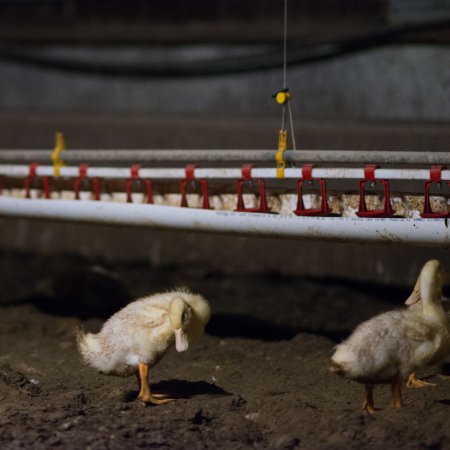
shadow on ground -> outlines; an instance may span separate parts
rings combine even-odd
[[[164,380],[151,385],[152,393],[162,393],[166,394],[170,397],[177,398],[183,398],[187,399],[201,395],[218,396],[228,396],[232,394],[213,384],[203,381],[192,381],[171,379],[169,380]],[[138,395],[138,391],[129,391],[124,394],[123,401],[130,402],[135,401]]]
[[[250,315],[242,314],[225,314],[213,314],[206,328],[207,333],[214,336],[223,338],[232,337],[236,337],[250,339],[255,339],[269,342],[274,341],[290,340],[300,333],[312,334],[328,338],[333,341],[338,342],[348,335],[348,331],[328,331],[320,330],[304,327],[296,327],[278,324],[263,320]]]

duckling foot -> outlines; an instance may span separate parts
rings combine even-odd
[[[151,394],[151,392],[142,393],[142,392],[138,395],[138,399],[145,403],[150,403],[159,405],[168,403],[175,399],[164,396],[164,394]]]
[[[159,404],[165,404],[173,400],[173,399],[169,397],[164,394],[152,394],[151,391],[148,379],[149,375],[149,368],[148,364],[140,363],[138,373],[138,379],[140,387],[140,392],[137,398],[145,403]]]
[[[411,373],[408,378],[406,385],[409,388],[414,388],[431,387],[435,387],[438,386],[434,383],[424,381],[416,378],[415,373]]]
[[[381,410],[381,408],[376,408],[373,403],[370,403],[366,400],[363,404],[362,410],[365,411],[370,414],[374,414],[376,412]]]
[[[373,390],[374,386],[372,385],[367,385],[366,383],[365,387],[366,391],[366,397],[361,410],[365,411],[370,414],[374,414],[375,412],[380,410],[380,408],[376,408],[374,405],[373,396]]]

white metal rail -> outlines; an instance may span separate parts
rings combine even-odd
[[[302,216],[253,212],[244,208],[243,212],[176,207],[149,204],[75,200],[19,198],[0,195],[0,215],[11,217],[161,228],[245,235],[254,235],[301,239],[314,239],[339,241],[397,243],[424,246],[450,247],[450,233],[444,205],[444,213],[432,214],[425,218],[399,218],[388,214],[383,217],[332,217]],[[259,150],[209,151],[193,150],[175,151],[124,151],[104,150],[64,151],[64,161],[71,162],[109,161],[122,167],[61,166],[59,176],[66,179],[80,178],[174,180],[190,179],[229,180],[252,177],[267,180],[277,179],[273,150]],[[402,166],[398,169],[391,166],[380,168],[371,167],[370,180],[384,180],[425,181],[428,186],[437,181],[450,182],[450,171],[443,165],[450,162],[450,152],[431,153],[389,152],[286,151],[284,160],[311,163],[325,162],[333,167],[308,167],[307,178],[338,180],[366,180],[367,162],[379,164],[389,163]],[[41,151],[0,151],[0,171],[0,176],[19,178],[36,177],[54,177],[54,166],[49,164],[49,150]],[[303,167],[285,168],[284,178],[292,180],[303,178]],[[216,162],[218,167],[206,168],[181,167],[183,162],[191,163],[197,161]],[[137,161],[142,163],[166,161],[168,166],[159,168],[132,166]],[[11,164],[11,161],[30,162],[39,160],[48,162],[43,164]],[[233,167],[221,167],[221,162],[237,162]],[[262,167],[249,168],[248,164],[255,162],[264,163]],[[430,194],[428,189],[426,196],[429,210]],[[440,165],[432,174],[431,165]],[[245,161],[247,167],[245,174],[242,165]],[[352,167],[338,166],[351,163]],[[10,164],[1,164],[3,160]],[[365,195],[360,193],[360,200]]]
[[[374,171],[375,177],[379,179],[402,180],[430,180],[430,169],[409,169],[379,168]],[[312,178],[335,179],[364,179],[364,168],[344,168],[335,167],[333,168],[312,168]],[[218,179],[239,179],[242,175],[242,168],[195,168],[195,178]],[[141,168],[138,177],[154,179],[183,179],[187,175],[184,168]],[[85,174],[90,177],[101,177],[115,179],[125,179],[131,176],[130,168],[100,167],[88,167]],[[29,175],[30,170],[28,165],[0,165],[0,175],[19,177],[25,177]],[[268,179],[276,179],[276,168],[252,168],[252,177]],[[66,167],[60,168],[60,177],[79,177],[79,167]],[[36,166],[36,176],[53,176],[53,166]],[[302,178],[301,168],[287,168],[285,172],[285,178],[292,179]],[[442,181],[450,181],[450,170],[442,170],[441,177]]]

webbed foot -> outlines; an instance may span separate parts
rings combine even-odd
[[[435,387],[438,386],[434,383],[429,382],[421,380],[420,380],[416,377],[415,373],[411,373],[408,378],[406,385],[409,388],[416,388],[431,387]]]
[[[145,403],[150,403],[158,405],[164,404],[168,403],[174,399],[170,397],[165,394],[160,394],[158,393],[152,394],[150,386],[148,381],[149,373],[149,368],[148,364],[144,363],[140,363],[137,374],[140,388],[138,399]]]
[[[373,403],[371,403],[367,401],[366,400],[363,404],[362,410],[365,411],[370,414],[374,414],[376,412],[381,410],[381,408],[376,408]]]
[[[145,403],[150,403],[159,405],[168,403],[175,399],[168,397],[163,394],[153,394],[150,392],[140,392],[138,396],[138,399]]]

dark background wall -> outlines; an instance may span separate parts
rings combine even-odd
[[[275,148],[281,111],[270,96],[282,85],[283,1],[274,1],[142,1],[0,0],[0,148],[52,148],[54,130],[64,130],[70,148]],[[292,104],[299,148],[321,148],[440,151],[449,151],[450,87],[448,72],[450,65],[449,0],[424,1],[292,0],[288,4],[288,84],[293,93]],[[1,220],[0,247],[43,252],[76,252],[91,257],[109,259],[145,259],[157,264],[179,263],[232,270],[279,270],[292,273],[360,278],[399,283],[410,281],[425,258],[435,256],[446,258],[446,251],[389,246],[385,247],[208,236],[145,230],[132,230],[7,220]],[[270,63],[261,66],[261,57]]]

